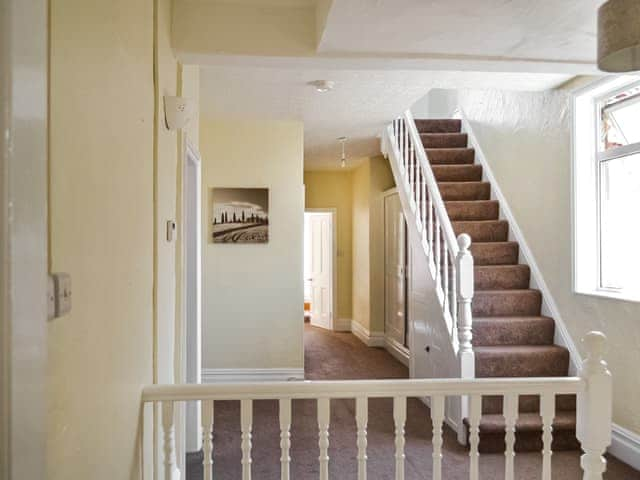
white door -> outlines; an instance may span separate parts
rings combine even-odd
[[[406,345],[405,333],[406,329],[406,232],[405,221],[398,194],[385,197],[385,334],[401,345]]]
[[[309,213],[310,235],[310,274],[309,281],[311,292],[311,324],[323,328],[332,329],[333,319],[333,234],[332,213],[327,213]]]

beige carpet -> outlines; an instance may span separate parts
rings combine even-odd
[[[305,325],[305,371],[308,379],[340,379],[407,378],[407,369],[382,349],[368,348],[350,333],[333,333]],[[280,478],[280,457],[277,403],[273,401],[254,402],[253,457],[253,478],[257,480],[275,480]],[[391,400],[384,399],[369,401],[368,450],[368,480],[394,479],[394,456],[392,406]],[[333,400],[331,404],[330,450],[330,477],[334,480],[357,479],[354,407],[353,400]],[[293,405],[291,479],[296,480],[318,479],[318,445],[315,401],[295,401]],[[239,402],[216,402],[214,433],[214,478],[222,480],[241,479],[240,459]],[[428,408],[417,399],[409,399],[406,432],[406,480],[431,479],[431,426]],[[468,479],[468,452],[458,445],[453,432],[445,428],[443,475],[447,480]],[[553,479],[569,480],[582,478],[579,463],[579,452],[558,452],[553,457]],[[539,453],[523,453],[516,456],[516,476],[517,480],[540,479],[541,459]],[[487,454],[481,456],[481,479],[503,479],[503,454]],[[640,473],[609,457],[609,468],[605,478],[611,480],[640,480]],[[186,478],[192,480],[202,479],[201,455],[191,455]]]

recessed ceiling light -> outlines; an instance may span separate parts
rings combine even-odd
[[[317,80],[309,82],[309,85],[311,85],[315,88],[317,92],[324,93],[330,91],[334,88],[335,84],[335,82],[334,81],[326,80]]]

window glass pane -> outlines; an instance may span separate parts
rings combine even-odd
[[[601,195],[600,218],[601,242],[600,263],[601,271],[600,279],[602,288],[618,289],[634,294],[640,293],[640,248],[637,243],[640,236],[640,153],[605,161],[600,164],[600,189]]]
[[[604,151],[623,146],[640,142],[640,86],[636,86],[614,96],[605,101],[601,110],[601,119],[600,126],[601,130],[600,147],[600,151]]]

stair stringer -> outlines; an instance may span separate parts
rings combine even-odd
[[[499,202],[500,219],[506,220],[509,225],[509,240],[519,242],[519,263],[528,265],[530,269],[530,288],[539,290],[542,294],[542,306],[541,311],[543,315],[553,318],[555,322],[554,344],[566,347],[570,354],[569,375],[574,376],[578,374],[578,370],[582,360],[574,342],[567,329],[552,295],[533,255],[503,193],[502,192],[476,136],[462,108],[458,107],[455,111],[452,118],[461,120],[461,132],[467,134],[469,147],[475,149],[475,163],[483,166],[483,181],[489,182],[491,186],[491,199]]]
[[[435,264],[426,247],[415,213],[415,203],[411,199],[408,186],[405,182],[399,169],[399,151],[392,146],[393,131],[389,128],[383,133],[382,153],[388,158],[394,178],[406,223],[409,246],[408,291],[408,324],[410,359],[409,364],[410,378],[461,378],[460,360],[458,358],[458,333],[449,311],[443,308],[444,295],[435,280]],[[460,398],[447,397],[445,405],[445,422],[460,435],[464,430],[461,412]],[[428,397],[424,402],[429,404]]]

